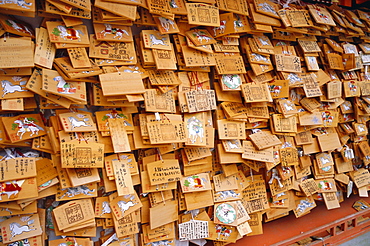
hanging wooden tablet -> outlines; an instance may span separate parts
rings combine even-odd
[[[62,22],[52,22],[48,21],[50,22],[46,22],[50,40],[53,43],[59,43],[57,42],[64,43],[86,44],[88,45],[89,43],[87,27],[85,25],[81,25],[70,27],[64,26],[66,25]]]
[[[34,38],[34,31],[32,27],[28,24],[19,20],[12,18],[8,16],[0,15],[0,24],[5,31],[10,33],[26,37],[29,37]],[[1,8],[1,3],[0,6]]]
[[[25,38],[16,38],[12,37],[4,38],[4,37],[0,39],[0,55],[2,58],[0,61],[0,69],[9,68],[15,68],[32,67],[34,66],[33,51],[33,43],[31,39]]]
[[[242,15],[247,16],[249,15],[248,8],[245,3],[241,0],[234,0],[230,1],[220,0],[222,1],[217,1],[217,3],[220,9],[225,11],[234,13]]]
[[[225,203],[221,203],[215,204],[214,213],[214,222],[219,224],[236,226],[237,224],[237,206],[236,202],[223,202]]]
[[[140,74],[127,72],[120,72],[116,73],[111,73],[98,75],[101,83],[104,96],[114,96],[118,95],[137,94],[143,94],[145,91],[141,76]]]
[[[193,114],[185,114],[184,116],[184,120],[185,130],[187,138],[185,144],[189,146],[206,146],[206,134],[205,130],[206,124],[205,114],[203,113],[197,113]]]
[[[55,46],[52,45],[49,38],[48,33],[46,28],[41,27],[37,36],[37,42],[36,40],[37,45],[35,51],[35,55],[34,61],[37,65],[50,69],[52,68],[53,61],[55,56],[56,50]]]
[[[344,70],[343,59],[341,55],[332,53],[327,53],[329,54],[326,54],[330,68],[331,69],[340,70]]]
[[[211,185],[209,177],[209,174],[205,173],[201,173],[201,174],[194,175],[186,177],[183,177],[180,182],[182,191],[185,193],[190,192],[195,192],[207,190],[212,190]]]
[[[13,117],[4,117],[2,118],[4,125],[6,131],[9,137],[11,142],[16,142],[41,136],[46,134],[45,127],[41,118],[40,114],[29,114],[27,115],[20,115]]]
[[[243,151],[242,158],[245,159],[254,160],[266,162],[272,162],[274,161],[273,156],[273,151],[272,147],[262,150],[258,150],[256,149],[251,141],[243,141],[243,147],[244,153]]]
[[[242,85],[242,90],[244,98],[247,103],[256,102],[265,102],[272,101],[272,98],[268,88],[267,84],[255,83],[248,83]]]
[[[264,14],[275,18],[280,19],[280,17],[277,12],[278,11],[280,7],[278,4],[263,0],[254,0],[254,4],[256,11],[262,14]]]
[[[182,175],[180,171],[179,163],[178,160],[165,159],[165,160],[153,162],[148,164],[147,167],[150,183],[152,185],[161,184],[171,182],[178,181],[181,179]]]
[[[237,237],[238,233],[237,227],[233,226],[232,226],[217,224],[210,220],[208,229],[209,231],[209,236],[207,239],[219,241],[224,242],[235,242]]]
[[[274,135],[266,131],[262,131],[249,135],[253,143],[257,148],[259,150],[265,149],[270,147],[282,144],[282,142]]]
[[[122,118],[109,118],[108,120],[110,131],[112,141],[115,154],[116,153],[125,152],[129,152],[132,150],[131,149],[127,133],[126,128],[125,120]]]
[[[53,210],[53,213],[59,230],[67,229],[68,228],[90,220],[94,220],[94,211],[91,199],[80,199],[82,200],[77,200],[69,202],[60,206]]]
[[[157,228],[161,226],[172,222],[178,220],[178,201],[176,200],[172,200],[164,203],[161,203],[149,209],[150,221],[150,228],[153,229]]]
[[[219,10],[218,8],[214,6],[201,3],[185,3],[188,13],[189,24],[195,25],[210,26],[216,26],[216,27],[220,26]]]
[[[141,208],[142,204],[135,191],[133,194],[126,195],[122,196],[118,196],[110,202],[110,205],[113,211],[113,214],[117,220],[119,220],[123,218],[129,214]]]
[[[189,113],[205,111],[210,110],[215,110],[216,108],[215,90],[193,90],[191,91],[185,93],[185,94],[188,107]]]
[[[80,8],[74,7],[72,7],[72,10],[68,13],[65,12],[56,7],[51,3],[47,1],[45,3],[45,13],[47,13],[61,15],[72,17],[74,17],[84,19],[91,19],[91,11],[87,10],[84,10]]]
[[[71,61],[73,67],[76,68],[90,68],[91,66],[91,64],[85,48],[68,48],[67,51]]]
[[[370,184],[370,175],[367,169],[362,168],[355,171],[349,172],[349,174],[352,180],[355,184],[357,188],[359,188]]]
[[[224,120],[218,120],[217,123],[219,134],[219,138],[224,140],[228,139],[232,140],[233,139],[245,139],[246,134],[245,131],[245,123],[243,122]]]
[[[218,55],[214,58],[216,58],[216,69],[219,74],[239,74],[246,73],[245,66],[243,60],[241,56],[228,56]]]
[[[94,6],[102,9],[112,13],[130,20],[135,21],[137,17],[137,6],[120,3],[110,2],[105,1],[101,0],[96,0]]]
[[[288,97],[289,93],[289,85],[288,87],[289,81],[287,80],[275,80],[268,84],[268,85],[270,92],[271,95],[273,99],[283,98]]]
[[[0,82],[2,86],[0,90],[0,94],[2,99],[14,99],[19,98],[34,97],[30,93],[25,87],[26,82],[29,80],[29,77],[23,76],[4,76],[0,75]]]
[[[309,14],[308,10],[286,10],[286,15],[288,18],[290,22],[293,27],[308,27],[313,26],[313,23]]]
[[[169,19],[165,17],[157,17],[153,19],[157,25],[158,29],[161,34],[166,34],[179,33],[180,31],[175,21],[171,19]]]
[[[118,196],[121,196],[131,194],[135,192],[133,186],[130,170],[129,166],[119,160],[112,160],[114,172],[115,180],[117,188]]]
[[[18,159],[12,159],[1,161],[0,162],[0,168],[1,172],[0,179],[1,182],[12,180],[19,180],[36,176],[36,163],[34,158],[20,158],[22,159],[16,158]]]
[[[141,34],[143,39],[144,47],[150,49],[157,49],[170,50],[172,49],[170,43],[169,35],[167,34],[161,34],[160,32],[153,30],[143,30]]]
[[[78,142],[74,143],[70,142],[61,143],[61,149],[62,157],[61,155],[62,164],[61,168],[90,168],[103,167],[104,163],[103,159],[104,151],[104,144],[96,143],[92,142],[88,143],[84,142]]]
[[[40,223],[40,219],[38,214],[29,214],[31,215],[27,215],[15,216],[4,221],[3,220],[2,227],[2,231],[1,229],[3,242],[6,243],[15,242],[24,239],[29,238],[43,234],[42,233],[42,231]],[[20,232],[22,233],[16,233],[18,232],[14,226],[15,225],[19,225],[20,227],[24,226],[28,229],[27,230]]]
[[[160,93],[158,90],[154,89],[147,89],[145,94],[144,95],[144,99],[145,107],[147,112],[159,112],[170,113],[174,113],[176,112],[175,101],[173,94],[171,91],[166,93]]]
[[[159,70],[163,70],[165,69],[172,70],[176,70],[177,68],[175,54],[173,50],[168,50],[152,49],[154,60],[156,64],[156,68]]]
[[[345,97],[359,97],[361,95],[360,88],[358,85],[356,80],[350,80],[348,81],[343,81],[344,93]]]
[[[72,6],[82,9],[91,11],[91,2],[87,0],[59,0],[61,1]]]
[[[309,5],[308,8],[312,16],[316,22],[317,23],[332,26],[336,26],[336,25],[329,11],[324,7],[313,5]]]
[[[190,220],[192,221],[185,222],[178,225],[179,229],[179,240],[181,241],[199,239],[206,238],[209,236],[208,231],[208,221]]]
[[[310,98],[320,96],[322,96],[322,92],[317,82],[311,77],[305,76],[303,79],[303,88],[306,95],[306,97]]]
[[[299,198],[295,200],[295,205],[297,206],[293,209],[294,215],[295,213],[296,218],[298,218],[308,213],[315,207],[316,207],[316,204],[313,198],[314,197],[307,197],[303,198]]]
[[[86,87],[85,82],[66,82],[64,78],[57,71],[53,70],[43,69],[42,74],[42,89],[46,91],[66,98],[75,101],[86,101]]]
[[[63,114],[59,114],[59,117],[62,123],[62,124],[64,131],[69,132],[83,132],[96,131],[97,129],[92,117],[89,113],[84,114],[82,113],[61,113]]]

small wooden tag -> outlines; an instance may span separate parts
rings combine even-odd
[[[301,182],[299,185],[302,190],[305,194],[307,197],[311,196],[319,191],[319,188],[315,180],[311,178],[312,179],[307,179]]]
[[[145,90],[142,79],[140,74],[136,73],[124,72],[117,72],[119,73],[114,73],[100,74],[99,77],[101,83],[104,96],[126,95],[129,94],[141,94],[145,93]]]
[[[142,204],[135,191],[133,194],[126,195],[122,196],[118,196],[111,201],[110,200],[110,205],[113,211],[113,214],[117,220],[123,219],[124,217],[141,208]]]
[[[181,121],[176,121],[172,120],[170,121],[160,122],[162,121],[148,122],[147,124],[149,135],[149,137],[151,144],[175,143],[187,142],[186,141],[186,133],[184,127],[184,123]]]
[[[1,100],[1,108],[2,110],[17,111],[24,111],[24,102],[23,98],[17,98],[15,99],[5,99]]]
[[[268,87],[267,84],[257,83],[248,83],[246,84],[242,84],[242,90],[244,98],[247,103],[256,102],[271,102],[272,98]]]
[[[245,128],[245,123],[243,122],[234,121],[222,120],[218,120],[217,122],[219,134],[219,138],[225,140],[223,139],[228,139],[232,140],[233,139],[245,139],[246,135]]]
[[[59,230],[63,230],[77,225],[94,219],[94,210],[91,199],[82,199],[80,200],[75,200],[59,206],[53,210],[53,213]]]
[[[219,10],[218,7],[217,7],[210,5],[199,3],[186,3],[186,8],[188,12],[188,16],[189,24],[193,25],[210,26],[216,26],[216,27],[220,26]]]
[[[43,234],[42,233],[42,229],[40,223],[40,219],[38,214],[29,214],[31,215],[15,216],[6,220],[2,222],[2,230],[1,230],[3,242],[6,243],[15,242],[20,240],[29,238]],[[24,231],[21,233],[15,234],[14,228],[14,224],[12,223],[15,223],[21,227],[25,226],[30,229],[26,231]]]
[[[59,117],[63,127],[64,131],[69,132],[85,132],[96,131],[97,129],[95,124],[90,113],[85,114],[79,113],[61,113],[63,114],[59,114]]]
[[[114,172],[115,180],[117,188],[118,196],[128,195],[129,194],[133,194],[135,191],[133,187],[133,185],[130,171],[129,166],[123,162],[119,160],[114,160],[112,161]]]
[[[131,150],[127,133],[126,128],[125,120],[122,118],[109,118],[108,121],[110,129],[110,132],[114,150],[115,153],[126,152],[130,152]]]
[[[259,131],[259,132],[249,135],[249,136],[253,143],[257,148],[259,150],[265,149],[271,147],[282,144],[282,142],[274,135],[267,131]]]
[[[65,143],[61,143],[60,147],[61,149],[61,158],[62,168],[98,168],[96,167],[102,168],[104,165],[104,144],[97,143],[91,142],[92,143],[80,142],[67,142]]]
[[[244,151],[241,158],[246,159],[259,161],[266,162],[274,162],[273,153],[273,149],[272,147],[262,150],[258,150],[256,149],[251,141],[243,141],[243,149]]]
[[[89,59],[88,55],[85,48],[81,48],[81,47],[79,48],[68,48],[67,51],[73,67],[76,68],[89,68],[92,66]]]
[[[165,183],[178,181],[180,180],[182,176],[178,160],[174,160],[166,159],[165,160],[153,162],[148,164],[147,167],[150,183],[152,185],[162,184]]]

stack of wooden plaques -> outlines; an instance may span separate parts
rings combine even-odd
[[[2,245],[147,245],[204,245],[207,239],[219,246],[235,242],[244,236],[263,234],[263,223],[294,213],[297,218],[306,215],[321,202],[329,209],[338,208],[345,197],[354,196],[367,197],[370,189],[368,123],[370,117],[370,10],[346,10],[337,5],[323,6],[309,4],[282,6],[267,0],[202,0],[197,2],[181,0],[46,0],[10,0],[0,2],[0,208]]]

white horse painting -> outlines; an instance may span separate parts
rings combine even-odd
[[[130,35],[126,30],[118,28],[113,28],[111,24],[103,24],[105,25],[105,29],[101,31],[101,34],[103,34],[105,38],[106,34],[111,34],[116,35],[112,38],[115,39],[117,36],[119,41],[121,38],[122,40],[123,34],[124,34],[128,36],[130,36]]]
[[[199,138],[200,138],[200,142],[203,143],[204,134],[204,130],[202,122],[194,116],[189,119],[188,120],[187,126],[188,132],[188,137],[193,145],[197,140]]]
[[[26,81],[20,81],[23,79],[20,77],[13,77],[14,82],[15,81],[19,81],[19,85],[13,85],[13,83],[7,80],[2,80],[1,83],[3,89],[3,93],[2,97],[10,93],[21,92],[26,91],[28,90],[21,88],[23,87],[21,86],[26,84]]]
[[[324,158],[326,157],[321,157],[320,160],[323,166],[324,165],[331,162],[329,161],[331,160]]]
[[[236,140],[226,140],[226,142],[227,146],[231,149],[237,149],[241,148],[240,143],[240,141]]]
[[[34,222],[34,220],[28,220],[26,225],[21,226],[19,223],[15,222],[14,222],[9,225],[10,233],[11,231],[11,236],[10,240],[12,240],[14,236],[20,235],[24,232],[29,232],[37,229],[35,228],[31,228],[31,226]],[[27,217],[28,219],[30,218],[28,217]]]
[[[104,215],[102,214],[107,214],[111,213],[111,209],[109,205],[109,202],[105,201],[102,203],[102,212],[100,216]]]
[[[117,205],[118,205],[122,213],[123,216],[125,212],[126,211],[131,207],[136,206],[134,205],[138,204],[131,201],[127,201],[129,202],[124,201],[120,200],[122,201],[118,201]]]
[[[171,26],[172,26],[172,29],[176,29],[175,24],[176,23],[172,20],[162,17],[158,17],[159,20],[161,25],[166,32],[168,32]]]
[[[213,28],[214,36],[218,35],[217,34],[217,31],[219,31],[219,34],[223,34],[225,32],[226,26],[226,21],[222,20],[221,22],[220,20],[220,25],[219,27],[215,27]]]
[[[85,185],[81,185],[81,186],[66,188],[60,190],[63,191],[67,190],[67,192],[63,194],[63,195],[59,197],[59,199],[63,199],[66,196],[71,198],[77,195],[86,195],[91,196],[95,194],[93,194],[95,190],[96,189],[90,189]]]
[[[302,213],[306,211],[306,209],[307,209],[314,206],[316,204],[312,202],[312,203],[307,200],[301,200],[296,209],[297,212]]]
[[[197,38],[199,42],[203,42],[204,41],[208,43],[208,42],[213,39],[209,37],[202,31],[197,31],[199,32],[193,32],[193,35]]]
[[[343,103],[344,110],[346,111],[351,110],[351,106],[346,104],[347,103]]]
[[[215,192],[215,196],[219,196],[220,199],[223,200],[230,198],[238,198],[240,195],[240,193],[237,193],[233,190],[228,190],[224,191],[220,191],[216,193]]]
[[[14,21],[10,19],[7,19],[6,22],[10,23],[12,27],[16,30],[20,32],[27,33],[30,35],[33,35],[30,29],[26,26],[22,24],[18,23],[17,23]]]
[[[80,43],[81,39],[81,35],[83,35],[82,31],[74,29],[73,27],[67,27],[62,25],[58,25],[57,28],[60,33],[59,32],[59,36],[65,40],[78,40]]]
[[[86,119],[85,117],[82,121],[78,120],[74,117],[70,116],[69,118],[68,116],[68,119],[72,126],[72,129],[80,127],[86,127],[91,126],[86,123],[86,121],[88,121],[87,117]]]
[[[44,131],[44,129],[36,124],[31,120],[26,119],[28,118],[24,118],[22,122],[22,120],[16,120],[15,119],[14,124],[18,124],[18,130],[16,134],[21,139],[26,132],[30,132],[31,133],[30,136],[31,137],[34,135],[38,135],[38,134],[40,130]]]
[[[286,103],[284,103],[284,106],[287,111],[291,111],[295,109],[290,105],[289,105]]]
[[[149,46],[158,45],[169,46],[163,42],[167,39],[165,38],[157,39],[155,35],[151,34],[150,35],[151,45]]]
[[[30,6],[32,6],[32,2],[27,2],[24,0],[1,0],[0,3],[1,4],[15,4],[23,8],[30,9]]]

